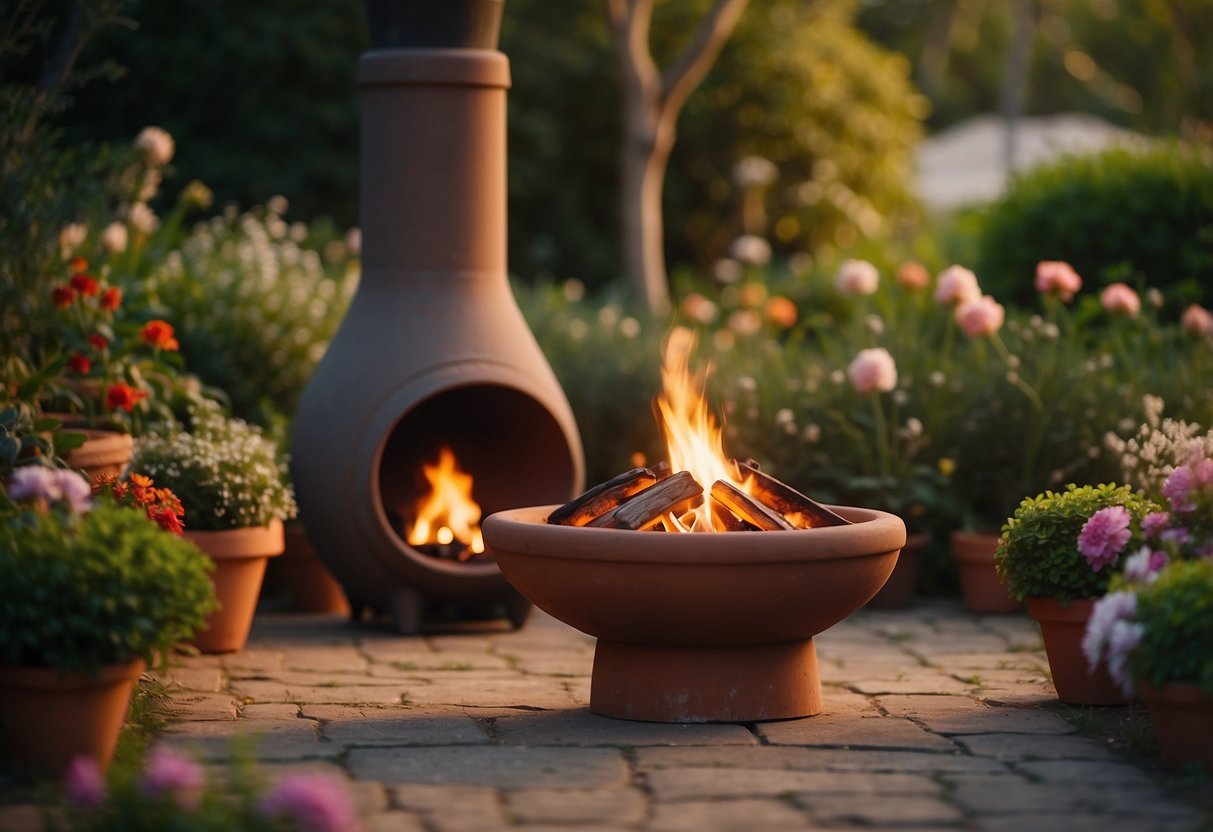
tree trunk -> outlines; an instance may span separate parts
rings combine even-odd
[[[659,72],[648,47],[653,0],[606,0],[605,7],[623,79],[623,132],[620,159],[620,229],[624,274],[630,288],[654,316],[667,314],[669,307],[669,290],[664,257],[664,236],[662,201],[664,179],[674,141],[676,119],[688,96],[700,83],[728,39],[748,0],[715,0],[712,10],[706,14],[687,48],[664,73]]]

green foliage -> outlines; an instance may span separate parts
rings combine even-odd
[[[1102,508],[1119,505],[1127,509],[1135,527],[1147,513],[1159,509],[1156,505],[1127,486],[1104,484],[1096,486],[1071,484],[1061,493],[1050,491],[1023,500],[1004,526],[995,559],[999,574],[1008,585],[1009,594],[1020,600],[1030,597],[1051,597],[1063,602],[1100,596],[1106,591],[1114,569],[1094,571],[1077,547],[1078,537],[1087,520]]]
[[[1136,588],[1136,623],[1142,627],[1141,640],[1132,652],[1129,661],[1129,670],[1135,681],[1160,685],[1170,682],[1196,683],[1207,695],[1213,695],[1213,561],[1206,559],[1173,562],[1162,570],[1152,583]]]
[[[344,315],[357,281],[358,263],[343,240],[336,238],[335,230],[324,224],[285,223],[285,200],[279,198],[260,208],[238,215],[232,210],[198,225],[183,239],[180,248],[160,262],[149,280],[156,300],[176,326],[186,363],[203,382],[225,391],[235,414],[270,429],[293,416],[305,386]]]
[[[258,428],[240,419],[225,417],[215,402],[204,401],[191,406],[189,430],[171,429],[161,434],[141,437],[136,444],[130,468],[142,473],[175,492],[185,508],[185,525],[193,530],[220,530],[268,525],[273,519],[286,520],[294,517],[297,509],[293,492],[287,481],[286,467],[278,457],[276,447]]]
[[[1141,151],[1114,149],[1096,155],[1067,158],[1014,179],[1006,194],[990,208],[979,238],[979,273],[998,297],[1025,303],[1032,301],[1035,264],[1041,260],[1068,260],[1091,287],[1122,280],[1143,289],[1151,287],[1169,290],[1177,310],[1192,301],[1213,302],[1213,158],[1207,151],[1176,145]]]
[[[55,507],[44,513],[26,510],[5,518],[0,534],[0,664],[94,671],[105,665],[142,657],[149,661],[204,625],[206,614],[216,607],[209,575],[209,561],[197,548],[148,520],[143,511],[101,503],[83,515],[70,515]]]

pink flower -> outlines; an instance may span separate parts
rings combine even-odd
[[[104,803],[107,795],[107,788],[104,776],[100,766],[93,758],[78,754],[72,761],[65,775],[65,788],[68,799],[77,806],[86,809],[96,809]]]
[[[1150,512],[1142,519],[1142,531],[1146,538],[1151,539],[1156,538],[1161,532],[1165,530],[1170,522],[1170,516],[1165,512]]]
[[[1186,466],[1175,468],[1168,477],[1163,487],[1163,494],[1171,504],[1173,511],[1183,513],[1195,510],[1196,504],[1193,498],[1196,490],[1196,483],[1191,469]]]
[[[896,280],[898,284],[908,289],[917,290],[925,288],[931,279],[929,273],[924,265],[916,261],[906,261],[899,266],[896,273]]]
[[[955,264],[946,269],[938,276],[934,298],[941,305],[948,305],[957,306],[968,301],[979,299],[982,294],[975,274],[968,269]]]
[[[955,320],[968,337],[976,338],[994,334],[1001,328],[1005,319],[1005,309],[988,294],[977,299],[965,301],[955,308]]]
[[[877,291],[879,283],[879,273],[873,264],[865,260],[847,259],[840,265],[836,281],[836,287],[841,294],[850,296],[869,295],[873,294]]]
[[[149,755],[140,785],[140,791],[146,796],[169,796],[181,810],[190,811],[196,809],[201,799],[204,780],[201,768],[193,761],[187,757],[164,747],[157,747]]]
[[[1101,303],[1105,311],[1114,314],[1121,314],[1133,317],[1139,314],[1141,306],[1141,302],[1137,292],[1123,282],[1118,282],[1109,285],[1102,290],[1100,297]]]
[[[284,816],[290,819],[301,832],[351,832],[359,828],[357,816],[343,783],[330,775],[309,773],[285,776],[262,800],[258,808],[262,815],[272,818]]]
[[[1195,303],[1186,308],[1181,317],[1181,324],[1183,329],[1190,334],[1207,337],[1213,337],[1213,314]]]
[[[150,165],[159,167],[166,164],[172,159],[175,149],[174,141],[168,132],[157,126],[147,126],[139,133],[135,140],[134,145],[137,150],[144,155]]]
[[[1067,261],[1040,261],[1036,267],[1035,286],[1038,292],[1048,295],[1055,295],[1063,302],[1069,302],[1082,286],[1082,279]]]
[[[79,473],[69,470],[59,470],[38,466],[25,466],[14,470],[7,487],[8,497],[15,501],[44,501],[49,504],[65,500],[75,512],[82,513],[88,511],[91,506],[91,486]]]
[[[860,351],[848,367],[848,375],[854,389],[861,394],[892,391],[896,386],[898,377],[894,359],[885,348],[868,348]]]
[[[1128,542],[1132,534],[1130,527],[1130,515],[1123,506],[1109,506],[1099,510],[1086,521],[1078,537],[1078,548],[1087,560],[1093,571],[1099,572],[1103,567],[1114,563]]]

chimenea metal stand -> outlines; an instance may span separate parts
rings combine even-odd
[[[293,428],[292,467],[303,521],[324,562],[344,587],[356,617],[367,609],[391,614],[401,633],[416,633],[424,610],[438,604],[463,608],[504,601],[515,627],[523,622],[530,607],[506,582],[490,558],[463,563],[438,559],[407,544],[402,523],[426,488],[421,465],[436,462],[441,447],[449,447],[474,482],[473,495],[485,515],[507,508],[564,501],[583,489],[584,471],[581,443],[568,402],[513,299],[506,274],[506,176],[505,125],[509,62],[496,48],[496,26],[473,25],[473,49],[409,45],[409,27],[397,25],[385,48],[374,48],[361,57],[357,72],[362,98],[361,180],[362,278],[347,316],[306,390]],[[397,4],[402,15],[414,7],[440,8],[442,0]],[[500,14],[501,4],[479,0],[466,5]]]

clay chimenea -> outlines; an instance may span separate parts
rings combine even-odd
[[[304,524],[323,560],[344,587],[356,616],[366,609],[391,614],[400,632],[416,633],[426,607],[441,604],[465,608],[503,602],[517,627],[530,607],[509,585],[489,557],[464,563],[435,557],[406,542],[407,525],[428,486],[422,470],[448,451],[472,481],[472,494],[483,516],[503,509],[565,500],[582,490],[584,469],[580,440],[568,402],[512,297],[506,274],[506,91],[510,82],[508,59],[496,47],[503,0],[373,0],[367,4],[372,46],[357,65],[362,104],[361,179],[362,277],[349,312],[303,396],[292,436],[292,469]]]

